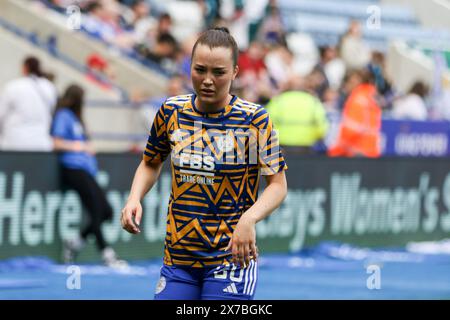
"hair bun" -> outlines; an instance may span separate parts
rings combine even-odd
[[[213,30],[225,32],[225,33],[230,34],[230,32],[228,28],[226,27],[216,27],[214,28],[213,29]]]

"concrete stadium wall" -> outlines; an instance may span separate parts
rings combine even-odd
[[[22,63],[26,56],[31,55],[37,56],[41,61],[43,70],[55,74],[56,77],[54,83],[60,93],[71,83],[77,83],[85,87],[87,100],[94,100],[98,99],[105,100],[119,101],[120,97],[118,93],[103,89],[99,86],[89,82],[83,74],[61,61],[48,54],[47,52],[16,36],[11,33],[0,28],[0,61],[2,61],[2,71],[0,74],[0,88],[13,79],[22,76]]]

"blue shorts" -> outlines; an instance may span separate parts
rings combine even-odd
[[[154,300],[252,300],[254,296],[257,280],[258,271],[256,262],[251,260],[249,265],[245,268],[241,268],[233,264],[209,268],[194,268],[178,266],[171,266],[163,265],[159,281],[157,285]]]

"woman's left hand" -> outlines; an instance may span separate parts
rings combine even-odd
[[[255,229],[256,221],[250,218],[244,214],[240,219],[233,233],[232,237],[228,246],[226,249],[227,251],[231,249],[233,257],[232,259],[234,264],[238,264],[242,267],[248,266],[252,258],[256,260],[258,254],[256,244],[256,233]]]

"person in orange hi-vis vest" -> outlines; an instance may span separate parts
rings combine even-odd
[[[351,92],[344,106],[339,133],[335,144],[330,147],[328,151],[328,155],[334,157],[370,157],[375,158],[380,156],[381,152],[381,123],[382,111],[376,100],[377,90],[372,80],[373,78],[369,71],[358,71],[353,75],[360,78],[360,83],[355,86]]]

